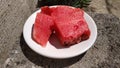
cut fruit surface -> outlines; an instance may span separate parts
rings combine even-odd
[[[39,44],[40,44],[44,47],[46,44],[52,32],[51,33],[51,28],[53,25],[53,21],[51,17],[51,16],[41,13],[37,13],[36,19],[33,27],[33,39]]]
[[[81,9],[77,8],[72,8],[68,6],[60,6],[56,8],[57,9],[53,11],[51,15],[54,21],[55,25],[54,25],[57,37],[59,38],[62,45],[69,45],[73,44],[78,43],[84,39],[84,40],[89,38],[90,32],[87,24],[83,17],[84,13]]]

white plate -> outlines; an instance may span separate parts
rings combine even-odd
[[[86,13],[84,11],[84,17],[87,22],[88,25],[91,32],[90,38],[88,40],[80,42],[80,43],[73,45],[69,47],[65,47],[67,48],[61,46],[58,41],[54,35],[52,35],[50,39],[47,43],[47,46],[45,48],[41,47],[42,46],[38,44],[31,38],[32,28],[33,25],[36,17],[36,13],[41,11],[42,10],[38,10],[29,17],[24,25],[23,31],[23,35],[26,42],[30,48],[39,54],[47,57],[60,59],[73,57],[76,56],[77,56],[83,53],[89,49],[94,43],[96,39],[97,35],[97,28],[95,23],[91,17]]]

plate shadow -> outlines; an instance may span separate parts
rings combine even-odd
[[[55,34],[52,34],[49,39],[49,43],[54,46],[54,47],[58,49],[69,48],[71,46],[64,46],[60,44],[59,40],[56,36]]]
[[[44,68],[61,68],[69,66],[79,61],[83,58],[86,53],[86,52],[78,56],[72,58],[64,59],[54,59],[42,56],[43,55],[40,55],[29,48],[25,41],[23,37],[23,34],[21,34],[20,41],[20,46],[23,53],[27,59],[36,65],[41,66]]]

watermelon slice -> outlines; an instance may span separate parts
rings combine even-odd
[[[53,21],[51,17],[51,16],[41,13],[37,13],[36,19],[33,27],[33,38],[37,43],[42,45],[44,48],[46,44],[52,32],[51,33],[51,28],[53,25]]]
[[[54,25],[56,34],[58,38],[59,38],[62,45],[69,45],[73,44],[78,43],[83,40],[88,39],[90,35],[90,31],[86,22],[84,19],[83,14],[84,16],[84,12],[80,9],[76,8],[72,8],[68,6],[58,6],[57,9],[52,12],[51,15],[53,19],[55,24]]]

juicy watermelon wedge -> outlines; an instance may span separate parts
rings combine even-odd
[[[51,16],[41,13],[38,13],[36,17],[36,18],[33,28],[33,38],[37,43],[43,45],[41,46],[45,47],[50,36],[52,32],[51,31],[51,26],[53,26],[53,21],[51,17]]]
[[[71,45],[77,43],[78,43],[83,40],[88,39],[90,35],[90,31],[86,22],[84,19],[83,14],[84,16],[84,12],[80,9],[72,8],[68,6],[58,6],[60,7],[56,7],[58,8],[52,12],[51,15],[53,19],[55,24],[54,25],[57,37],[59,38],[62,45]]]

